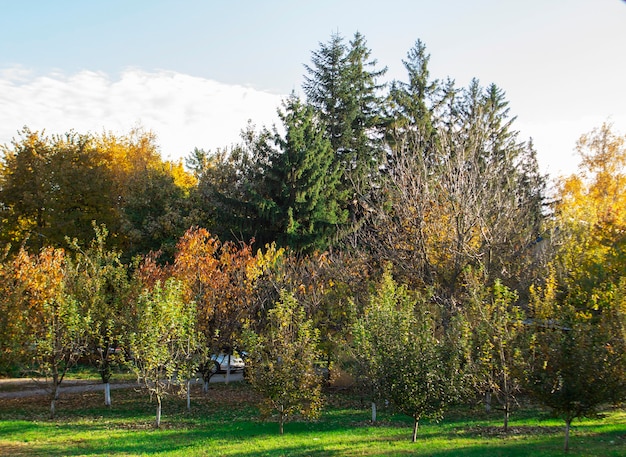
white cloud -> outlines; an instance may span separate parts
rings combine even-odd
[[[212,149],[229,145],[239,140],[239,133],[250,119],[258,126],[270,126],[277,120],[276,111],[283,97],[246,87],[226,84],[174,72],[148,72],[140,70],[126,70],[117,80],[102,72],[82,71],[73,75],[55,74],[34,77],[26,69],[14,68],[0,71],[0,145],[9,143],[23,126],[27,126],[32,130],[45,130],[49,134],[64,133],[72,129],[80,133],[110,131],[121,135],[138,125],[155,132],[164,158],[174,159],[188,155],[194,148]]]

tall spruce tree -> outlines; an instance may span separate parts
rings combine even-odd
[[[359,211],[358,204],[362,198],[368,194],[377,178],[382,155],[381,128],[381,110],[383,105],[380,92],[383,87],[377,80],[386,73],[386,68],[376,69],[377,61],[371,58],[371,51],[367,46],[364,36],[357,32],[351,42],[347,45],[342,36],[334,33],[328,43],[320,43],[320,48],[312,53],[312,66],[305,65],[307,73],[303,87],[308,102],[318,110],[326,125],[326,133],[335,154],[335,161],[340,164],[342,175],[341,189],[347,191],[344,206],[350,208],[354,217]]]
[[[320,49],[312,52],[312,66],[305,65],[307,73],[303,87],[308,103],[315,107],[321,114],[325,120],[328,137],[334,150],[338,151],[343,145],[347,113],[345,113],[346,81],[346,61],[347,47],[342,36],[334,33],[328,43],[320,43]]]
[[[414,46],[407,54],[406,60],[402,61],[407,73],[408,78],[407,82],[399,81],[394,81],[391,86],[389,97],[389,104],[387,116],[389,123],[387,130],[387,141],[394,145],[399,141],[405,141],[404,148],[408,145],[415,146],[426,156],[430,156],[433,152],[433,143],[436,137],[435,118],[434,110],[442,101],[439,81],[430,79],[430,73],[428,67],[430,56],[426,51],[426,46],[421,40],[417,40]]]
[[[275,129],[271,147],[264,148],[266,156],[259,161],[263,169],[257,199],[259,213],[264,228],[267,232],[264,238],[276,240],[299,251],[308,251],[314,249],[324,249],[329,245],[338,226],[346,221],[348,213],[339,206],[343,196],[339,189],[340,169],[338,165],[333,159],[333,151],[330,142],[325,136],[324,127],[311,106],[303,104],[298,97],[292,94],[283,104],[283,109],[279,114],[285,132],[284,136]]]

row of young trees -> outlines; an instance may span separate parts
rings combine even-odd
[[[322,378],[316,368],[330,354],[337,359],[330,372],[338,365],[349,371],[372,402],[389,401],[395,409],[415,419],[414,441],[421,417],[440,418],[449,404],[470,401],[492,394],[504,414],[504,429],[521,387],[562,415],[568,428],[574,418],[593,413],[601,404],[621,402],[626,394],[626,324],[624,280],[603,282],[601,287],[612,292],[601,298],[597,286],[587,291],[596,302],[572,303],[563,289],[564,281],[556,262],[543,286],[531,289],[528,307],[519,306],[517,294],[498,281],[491,286],[484,285],[482,272],[464,271],[463,299],[455,316],[448,315],[445,305],[433,299],[433,289],[412,289],[395,281],[390,263],[377,279],[356,280],[364,265],[353,258],[314,256],[299,260],[272,246],[253,255],[248,245],[221,244],[204,229],[192,229],[178,242],[174,264],[161,267],[150,257],[130,270],[119,262],[119,253],[104,249],[105,229],[96,227],[96,239],[86,250],[75,244],[72,252],[48,248],[32,255],[23,249],[12,260],[3,262],[0,280],[4,312],[0,325],[4,364],[11,363],[49,381],[52,415],[65,372],[80,360],[89,360],[98,367],[105,385],[105,404],[110,405],[109,381],[116,366],[130,364],[157,403],[157,426],[161,416],[161,400],[174,382],[189,394],[189,383],[199,371],[206,378],[212,375],[210,353],[242,345],[248,352],[249,382],[264,395],[266,411],[278,413],[281,433],[287,416],[298,412],[315,418],[322,404]],[[371,288],[359,304],[358,286]]]
[[[194,378],[200,368],[208,383],[214,365],[209,356],[234,345],[243,325],[250,317],[254,279],[263,272],[263,262],[270,254],[254,256],[247,245],[222,244],[202,229],[191,230],[178,242],[174,264],[159,266],[151,255],[131,265],[121,263],[121,252],[106,248],[107,229],[94,225],[96,237],[86,248],[74,241],[67,249],[47,247],[32,255],[24,246],[14,256],[6,256],[0,266],[0,294],[3,313],[0,319],[1,369],[5,372],[22,372],[44,379],[51,391],[51,415],[54,416],[58,389],[68,371],[80,361],[96,365],[105,386],[105,404],[110,405],[109,381],[115,370],[132,360],[132,366],[151,393],[155,395],[160,410],[161,398],[167,391],[175,374],[183,383]]]
[[[215,151],[194,150],[184,165],[161,161],[154,137],[139,130],[123,136],[70,133],[51,137],[25,129],[11,146],[5,146],[0,175],[0,235],[7,248],[2,264],[3,364],[34,362],[57,382],[79,354],[96,354],[105,383],[121,347],[135,359],[135,366],[159,399],[174,372],[182,382],[198,367],[206,379],[212,374],[208,354],[244,343],[251,351],[250,366],[284,381],[269,399],[282,417],[301,404],[311,413],[320,409],[310,357],[335,365],[350,358],[357,378],[367,380],[374,400],[385,398],[418,421],[426,414],[439,415],[446,403],[467,396],[467,386],[501,401],[507,419],[520,384],[563,413],[569,428],[572,418],[592,411],[603,400],[617,401],[624,395],[625,237],[624,140],[606,125],[581,138],[578,147],[584,162],[579,173],[558,183],[552,204],[545,199],[546,178],[539,173],[532,142],[519,141],[502,89],[473,82],[466,88],[430,77],[425,46],[419,40],[406,56],[407,80],[385,84],[362,34],[347,42],[337,34],[312,54],[301,97],[291,94],[280,109],[280,127],[245,130],[239,145]],[[45,329],[72,316],[57,332],[67,332],[71,356],[44,363],[37,353],[49,354],[61,338]],[[253,374],[250,382],[266,390],[277,383]],[[290,396],[285,386],[298,387],[314,396]],[[285,357],[297,357],[299,364],[287,363]]]
[[[357,361],[376,399],[389,399],[401,411],[415,419],[414,440],[420,418],[424,416],[439,417],[447,404],[467,395],[467,386],[482,394],[488,406],[493,395],[504,413],[505,430],[518,391],[529,393],[560,415],[566,423],[565,450],[567,446],[572,419],[592,414],[603,404],[619,404],[626,396],[626,255],[626,137],[617,135],[606,124],[581,137],[576,147],[582,159],[578,173],[559,181],[551,211],[541,219],[542,238],[521,246],[491,245],[519,258],[505,261],[501,250],[493,261],[491,249],[475,260],[469,255],[481,252],[459,243],[467,251],[451,254],[448,262],[435,263],[449,268],[441,273],[435,270],[435,281],[428,283],[422,269],[418,279],[427,283],[414,288],[406,284],[415,284],[402,270],[403,263],[394,262],[394,273],[404,284],[399,286],[387,271],[382,282],[356,322],[353,334]],[[426,240],[425,248],[445,248],[446,244],[433,243],[423,236],[430,222],[417,216],[410,221],[421,228],[414,240]],[[497,230],[497,219],[479,228],[481,233],[464,232],[479,241],[483,230]],[[517,268],[510,277],[504,269],[528,267],[534,276],[521,276]],[[412,255],[406,257],[421,267],[426,256]],[[448,233],[458,240],[460,233],[450,226]],[[478,205],[483,202],[472,199],[471,192],[466,198]],[[456,223],[464,222],[463,214],[457,214]],[[396,221],[386,216],[388,226]],[[402,237],[388,238],[397,243]]]

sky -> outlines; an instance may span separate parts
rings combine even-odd
[[[379,68],[387,67],[386,81],[407,79],[402,60],[418,38],[424,42],[430,56],[430,74],[435,79],[453,78],[458,86],[465,86],[475,77],[484,85],[494,83],[504,90],[521,140],[533,139],[542,170],[552,176],[574,172],[579,159],[574,151],[577,138],[608,121],[618,133],[626,134],[626,1],[622,0],[355,0],[100,0],[0,0],[0,144],[9,145],[23,127],[54,134],[70,131],[125,134],[137,126],[156,133],[163,158],[175,160],[187,156],[195,147],[210,150],[234,144],[250,119],[256,127],[273,125],[280,103],[292,90],[299,94],[310,54],[337,32],[349,40],[357,31],[364,35]]]

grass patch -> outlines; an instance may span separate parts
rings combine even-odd
[[[200,386],[195,386],[192,395],[192,409],[188,413],[184,399],[172,395],[164,400],[162,426],[158,431],[153,428],[155,407],[144,393],[131,388],[112,391],[113,407],[104,408],[102,392],[91,392],[61,396],[57,406],[58,417],[53,421],[47,419],[48,407],[47,399],[38,397],[5,399],[0,403],[0,455],[23,456],[253,456],[477,456],[563,456],[563,423],[539,410],[522,410],[512,417],[510,434],[501,433],[501,417],[462,409],[452,411],[445,420],[438,424],[424,421],[420,429],[417,443],[410,443],[411,421],[383,409],[379,411],[379,422],[373,426],[369,421],[369,410],[357,400],[344,394],[331,394],[322,418],[314,422],[291,422],[286,424],[284,437],[278,436],[278,424],[272,420],[262,421],[255,405],[256,397],[244,382],[227,385],[212,384],[208,394],[201,393]],[[572,433],[569,456],[626,456],[626,411],[613,409],[597,419],[576,421]]]

